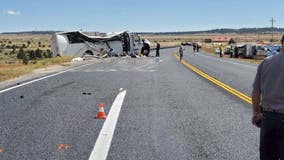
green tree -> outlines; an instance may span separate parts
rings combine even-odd
[[[50,50],[48,48],[47,50],[47,54],[46,52],[47,58],[51,58],[52,56],[52,54]]]
[[[12,52],[11,50],[10,55],[12,55],[16,54],[16,47],[14,46],[12,46]]]
[[[29,50],[29,59],[31,60],[35,60],[36,59],[36,55],[34,51],[35,50],[31,50],[30,52]]]
[[[24,53],[23,62],[23,64],[28,65],[29,61],[29,56],[28,58],[27,54]]]
[[[43,58],[42,51],[43,50],[38,49],[37,48],[35,52],[36,58],[38,58],[42,59]]]
[[[17,53],[17,58],[20,59],[24,59],[25,53],[22,47],[19,49],[18,55]]]

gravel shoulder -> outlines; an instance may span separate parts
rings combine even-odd
[[[82,65],[90,63],[97,63],[103,61],[98,59],[94,59],[92,60],[76,62],[72,62],[64,63],[60,65],[54,65],[48,66],[44,68],[35,69],[33,72],[25,75],[20,76],[16,78],[0,82],[0,90],[13,86],[35,79],[52,74],[62,71],[72,68]]]

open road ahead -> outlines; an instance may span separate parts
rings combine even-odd
[[[204,79],[184,66],[174,58],[173,53],[178,49],[164,49],[160,53],[161,57],[158,63],[155,58],[139,58],[135,59],[123,58],[116,58],[104,59],[99,63],[91,64],[49,77],[0,93],[0,160],[60,160],[91,160],[98,159],[90,154],[99,152],[109,160],[205,160],[251,160],[258,159],[258,152],[259,130],[251,125],[251,105]],[[248,95],[251,89],[251,85],[256,71],[256,65],[239,62],[232,60],[225,60],[204,54],[193,54],[190,48],[186,48],[184,55],[186,61],[219,80]],[[95,119],[99,102],[105,103],[105,110],[108,115],[111,108],[113,110],[106,121]],[[101,132],[102,128],[106,129]]]

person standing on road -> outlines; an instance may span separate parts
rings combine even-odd
[[[230,51],[230,58],[233,58],[233,53],[234,51],[233,46],[231,46]]]
[[[193,46],[193,52],[197,51],[196,50],[196,43],[194,41]]]
[[[156,57],[159,57],[160,47],[159,41],[158,43],[157,41],[156,48]]]
[[[198,54],[200,48],[201,48],[199,44],[200,43],[196,43],[196,49]]]
[[[221,59],[222,55],[222,47],[220,45],[219,50],[219,56]]]
[[[252,99],[253,112],[252,119],[252,124],[261,128],[260,133],[260,160],[284,160],[284,62],[284,34],[281,41],[282,45],[281,53],[270,58],[264,60],[258,67],[256,76],[253,84]]]
[[[179,48],[179,52],[180,62],[182,61],[183,55],[183,49],[182,44]]]

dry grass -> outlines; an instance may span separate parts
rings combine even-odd
[[[73,57],[61,57],[53,58],[38,60],[31,60],[29,64],[28,65],[24,65],[22,64],[22,60],[18,60],[16,56],[19,49],[16,49],[16,54],[10,54],[11,50],[13,49],[9,49],[5,48],[6,49],[1,49],[0,56],[0,81],[2,81],[10,79],[21,76],[22,75],[30,73],[34,70],[40,68],[46,67],[50,65],[59,64],[61,64],[65,62],[70,62],[72,58]],[[25,50],[35,50],[38,48],[44,51],[51,48],[49,48],[50,42],[50,35],[32,35],[26,34],[18,35],[8,34],[10,35],[0,34],[0,41],[1,45],[4,45],[5,47],[9,45],[10,46],[15,45],[21,48],[23,44],[27,46],[29,48],[25,48]],[[41,47],[39,46],[39,42],[41,43]],[[30,42],[30,45],[28,45],[28,42]]]
[[[199,42],[203,43],[205,39],[222,36],[232,37],[237,43],[247,43],[264,42],[268,42],[271,38],[271,34],[185,34],[181,35],[141,35],[142,38],[145,38],[152,42],[151,46],[155,46],[154,42],[158,42],[163,46],[173,46],[181,44],[181,42]],[[274,35],[274,39],[278,41],[276,43],[280,44],[281,34],[280,35],[279,33]]]
[[[23,65],[20,60],[17,63],[13,64],[0,64],[0,81],[2,81],[15,78],[25,74],[31,73],[34,70],[39,68],[43,68],[49,66],[49,65],[62,64],[66,62],[70,62],[72,58],[71,56],[67,56],[65,57],[59,57],[47,59],[39,60],[35,62],[36,61],[31,61],[30,64],[26,65]]]
[[[142,38],[145,38],[150,40],[150,41],[169,42],[177,41],[182,42],[188,41],[191,42],[196,41],[203,42],[205,39],[210,38],[222,36],[232,37],[235,41],[240,42],[254,42],[259,41],[268,42],[271,38],[271,34],[184,34],[180,35],[141,35]],[[280,41],[282,34],[278,33],[277,32],[274,36],[274,39],[278,41]]]

